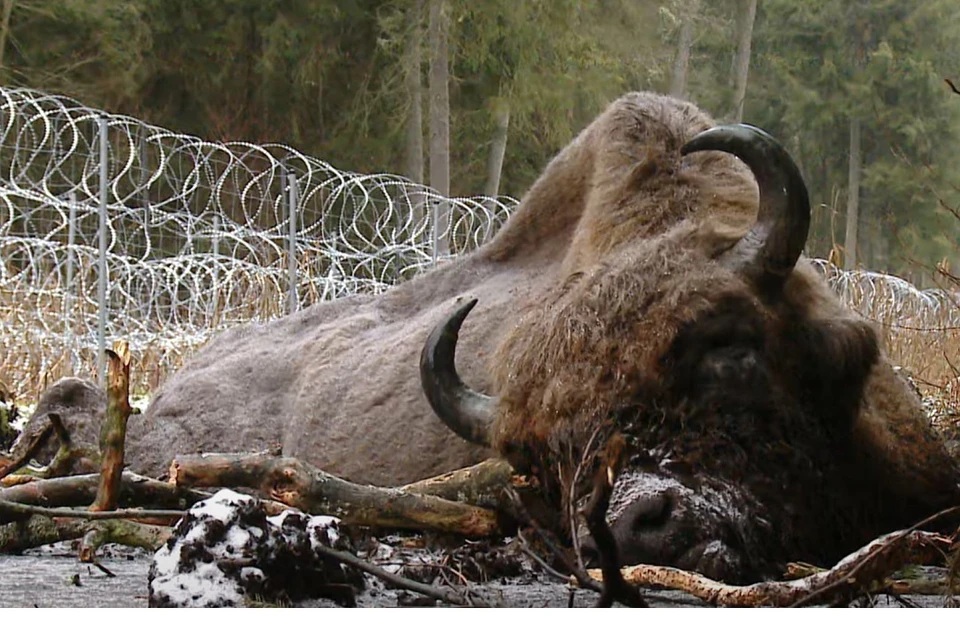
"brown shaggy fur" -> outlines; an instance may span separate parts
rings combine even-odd
[[[588,159],[588,194],[557,284],[531,299],[525,313],[501,343],[493,360],[494,388],[502,399],[495,427],[495,447],[517,466],[537,473],[555,499],[566,503],[585,489],[569,486],[572,477],[591,478],[591,471],[575,472],[616,431],[629,436],[638,455],[680,462],[697,475],[747,487],[779,529],[778,537],[756,552],[832,559],[887,527],[910,524],[911,519],[958,500],[958,470],[930,429],[915,399],[879,352],[873,329],[841,307],[819,275],[802,258],[778,299],[765,302],[748,283],[713,260],[739,238],[756,216],[757,188],[748,169],[730,156],[711,152],[679,157],[680,146],[712,123],[692,106],[656,96],[634,93],[613,104],[572,146]]]

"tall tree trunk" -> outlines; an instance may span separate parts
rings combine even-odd
[[[429,108],[430,126],[430,186],[444,196],[449,196],[449,118],[450,114],[449,101],[449,80],[447,18],[443,0],[429,0],[429,41],[431,57],[429,79],[430,104]],[[450,210],[446,202],[437,204],[434,211],[434,238],[434,258],[449,254]]]
[[[846,225],[844,247],[844,269],[854,269],[857,265],[857,243],[859,220],[859,199],[861,172],[861,123],[859,117],[853,117],[850,123],[849,163]]]
[[[408,23],[407,46],[405,65],[405,78],[409,104],[410,108],[406,125],[406,148],[404,172],[409,179],[420,185],[424,183],[423,116],[422,112],[423,90],[421,73],[422,59],[422,31],[421,22],[423,10],[423,0],[413,0],[407,19]],[[410,196],[411,216],[409,223],[409,235],[413,237],[424,215],[423,206],[423,197],[418,193]]]
[[[484,194],[492,198],[498,197],[504,158],[507,144],[510,115],[510,105],[502,96],[493,107],[493,113],[495,128],[487,160],[487,180],[485,185]],[[483,242],[486,242],[492,236],[494,228],[493,220],[496,210],[495,204],[491,202],[488,206],[489,222],[484,232]]]
[[[742,121],[744,103],[749,72],[752,38],[757,6],[757,0],[740,0],[740,11],[737,18],[738,48],[735,61],[734,78],[734,90],[732,110],[734,122]]]
[[[422,184],[424,175],[422,106],[422,88],[421,71],[422,57],[421,53],[422,37],[421,21],[423,0],[413,0],[407,19],[408,23],[405,74],[406,86],[410,108],[406,130],[405,175],[415,182]]]
[[[670,88],[670,95],[679,98],[683,98],[685,94],[688,65],[693,41],[693,27],[699,7],[699,0],[691,0],[688,14],[683,18],[680,29],[677,53],[673,65]]]
[[[491,197],[496,197],[499,193],[499,187],[507,142],[510,116],[510,105],[505,99],[501,98],[496,103],[493,109],[495,128],[487,161],[487,177],[484,194]]]

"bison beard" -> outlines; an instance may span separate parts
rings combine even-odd
[[[455,342],[471,301],[438,327],[425,347],[421,368],[426,394],[440,416],[462,435],[468,418],[471,441],[489,443],[516,467],[537,477],[552,504],[569,512],[584,499],[598,454],[615,434],[625,435],[633,457],[616,484],[608,517],[623,563],[668,564],[734,582],[773,577],[789,559],[826,565],[875,536],[957,499],[957,468],[929,436],[925,419],[881,356],[873,329],[841,308],[820,277],[799,255],[806,238],[810,210],[801,177],[786,152],[768,136],[748,127],[719,128],[697,137],[701,128],[664,107],[661,120],[646,120],[651,98],[626,97],[612,106],[591,128],[608,145],[595,149],[597,170],[560,281],[533,301],[501,342],[491,365],[497,397],[484,400],[461,383],[452,365]],[[679,151],[689,138],[684,153],[724,149],[746,160],[760,184],[760,213],[752,227],[742,200],[750,184],[729,187],[737,172],[714,152],[696,160]],[[904,477],[917,475],[916,464],[890,452],[899,446],[941,466],[924,484],[931,492],[905,486]],[[896,408],[887,412],[863,391],[871,383]],[[441,400],[468,399],[453,407]]]

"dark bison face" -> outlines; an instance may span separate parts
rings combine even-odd
[[[477,301],[468,301],[432,332],[422,353],[421,370],[424,392],[437,414],[463,438],[495,448],[518,469],[538,477],[548,498],[559,507],[580,501],[586,489],[572,478],[591,478],[596,454],[613,434],[624,435],[633,457],[616,484],[608,517],[623,562],[673,565],[734,582],[770,575],[784,559],[833,560],[885,525],[884,499],[853,441],[865,381],[879,355],[875,337],[869,326],[845,313],[808,264],[797,265],[809,225],[809,202],[799,171],[780,144],[755,128],[740,125],[711,129],[690,139],[681,153],[722,149],[742,159],[755,175],[760,194],[757,221],[747,233],[724,244],[708,226],[685,219],[658,235],[638,238],[544,294],[508,332],[494,358],[497,398],[478,393],[463,385],[454,366],[455,345],[462,322]]]

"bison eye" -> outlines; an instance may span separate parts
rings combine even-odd
[[[695,376],[697,384],[716,384],[729,385],[752,384],[757,382],[757,377],[761,367],[761,357],[759,352],[755,347],[744,345],[731,345],[712,349],[705,353],[697,364]]]

